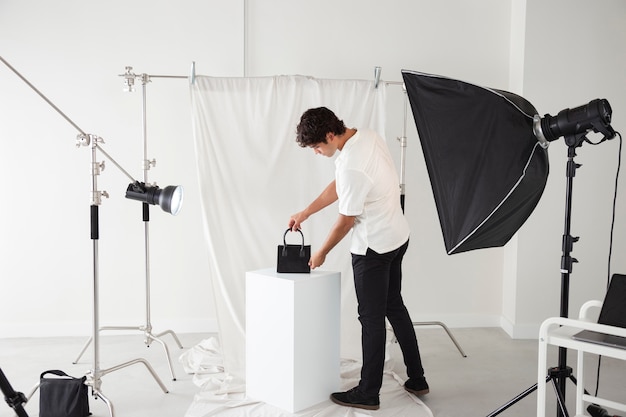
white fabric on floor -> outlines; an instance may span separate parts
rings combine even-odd
[[[387,359],[380,396],[381,405],[379,410],[372,411],[336,405],[329,400],[296,413],[291,413],[271,405],[245,397],[245,386],[233,387],[230,377],[219,369],[221,359],[219,343],[215,338],[209,338],[182,354],[180,360],[186,372],[194,375],[194,381],[200,388],[200,392],[194,396],[194,400],[186,412],[185,417],[326,417],[361,417],[366,416],[389,417],[433,417],[431,410],[417,397],[405,391],[402,386],[404,381],[392,371],[393,362]],[[353,360],[343,360],[341,365],[342,389],[347,390],[356,385],[359,380],[361,364]]]
[[[384,135],[385,107],[385,87],[383,83],[375,90],[373,81],[349,80],[325,80],[302,76],[284,76],[249,78],[221,78],[198,76],[191,88],[192,111],[204,227],[209,246],[208,258],[217,312],[220,342],[224,350],[223,366],[235,385],[245,380],[245,272],[276,266],[277,247],[281,242],[290,216],[304,208],[319,194],[334,177],[334,160],[313,154],[313,150],[300,148],[295,141],[295,129],[302,113],[309,108],[323,106],[330,108],[350,127],[370,127]],[[327,258],[323,269],[342,272],[341,353],[343,358],[360,359],[360,333],[352,278],[348,239],[344,239]],[[331,206],[303,223],[304,240],[315,250],[322,242],[337,216],[336,207]],[[291,233],[287,243],[292,243],[300,236]]]

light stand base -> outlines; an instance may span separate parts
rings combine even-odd
[[[566,417],[570,417],[566,408],[564,396],[559,387],[559,381],[568,378],[577,386],[577,380],[573,375],[571,367],[568,366],[564,368],[556,367],[548,368],[548,374],[546,378],[546,382],[552,382],[556,397],[558,408],[561,414]],[[537,390],[538,384],[536,383],[491,413],[486,416],[488,417],[493,417],[501,413]]]
[[[413,326],[419,326],[436,325],[441,327],[445,330],[449,337],[455,345],[459,352],[463,357],[467,357],[466,353],[463,350],[458,342],[449,329],[443,322],[437,321],[431,321],[427,322],[412,322]]]
[[[138,358],[133,360],[132,360],[104,370],[93,369],[88,371],[85,375],[86,377],[85,385],[91,387],[93,397],[98,398],[104,401],[109,411],[109,416],[114,417],[114,408],[112,402],[101,392],[101,377],[107,374],[135,364],[140,363],[144,364],[164,393],[169,393],[167,388],[158,376],[150,364],[144,358]],[[40,384],[38,383],[29,393],[24,402],[27,403],[39,388]],[[88,343],[83,350],[84,351],[91,341],[91,337]]]
[[[184,349],[179,339],[172,330],[166,330],[156,335],[152,334],[151,326],[139,326],[135,327],[127,326],[108,326],[99,328],[100,331],[107,330],[119,330],[138,331],[142,332],[145,338],[144,341],[146,347],[150,347],[152,341],[155,341],[163,347],[166,357],[171,376],[173,381],[176,381],[176,377],[172,365],[170,353],[167,344],[158,337],[168,334],[171,335],[180,349]],[[73,363],[73,364],[77,364],[80,359],[94,339],[90,337],[85,344],[77,357]]]
[[[144,364],[164,393],[168,393],[168,390],[149,363],[144,358],[138,358],[104,370],[91,370],[86,375],[87,379],[85,384],[92,388],[92,394],[94,397],[99,398],[104,401],[108,408],[110,417],[114,417],[114,410],[113,405],[109,399],[100,391],[101,377],[111,372],[139,363]]]

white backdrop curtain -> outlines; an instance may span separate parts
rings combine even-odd
[[[225,370],[234,380],[245,381],[245,273],[249,271],[276,267],[276,248],[281,242],[290,215],[302,209],[317,196],[334,177],[334,163],[332,159],[314,155],[313,151],[299,147],[295,141],[295,129],[302,113],[309,108],[323,106],[330,108],[350,127],[370,127],[385,135],[385,87],[382,82],[375,90],[373,81],[351,80],[325,80],[302,76],[284,76],[249,78],[222,78],[198,76],[191,88],[192,111],[205,236],[208,240],[210,268]],[[360,339],[347,238],[328,257],[322,269],[342,272],[341,347],[342,358],[360,359]],[[314,249],[320,246],[338,213],[334,205],[303,223],[304,241]],[[287,238],[296,240],[300,235],[291,235]]]

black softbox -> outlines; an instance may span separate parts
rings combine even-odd
[[[421,143],[437,209],[447,253],[454,254],[477,249],[504,246],[528,218],[538,203],[546,184],[549,168],[547,151],[533,133],[533,117],[538,113],[527,100],[509,92],[482,87],[445,77],[404,70],[402,75]]]

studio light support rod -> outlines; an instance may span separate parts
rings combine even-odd
[[[80,133],[77,135],[76,144],[77,147],[84,146],[88,146],[92,143],[95,143],[95,147],[100,151],[116,166],[128,177],[130,178],[133,183],[137,181],[125,170],[106,152],[102,148],[98,143],[104,143],[104,139],[92,134],[88,134],[82,129],[50,100],[2,57],[0,55],[0,60],[25,83],[43,99],[58,113]],[[128,70],[133,68],[127,67]]]
[[[131,175],[104,150],[100,144],[105,142],[102,138],[96,135],[88,134],[83,130],[53,103],[31,83],[2,57],[0,55],[0,60],[43,99],[69,123],[79,132],[76,139],[76,147],[92,146],[94,150],[97,149],[125,175],[130,179],[133,184],[140,183]],[[163,195],[169,198],[173,197],[180,198],[177,202],[162,201],[160,204],[162,208],[172,214],[177,213],[182,203],[182,188],[177,188],[177,193],[168,192]],[[132,67],[125,67],[125,74],[121,74],[125,79],[125,84],[127,89],[132,90],[135,78],[140,77],[144,84],[150,81],[148,74],[142,74],[138,76],[132,73]],[[109,197],[106,192],[98,193],[98,195],[95,190],[92,194],[92,202],[99,204],[101,196]],[[104,163],[93,163],[92,172],[99,174],[104,168]],[[165,190],[175,189],[170,186]],[[153,188],[158,190],[156,184]],[[157,201],[150,204],[155,204],[159,201]],[[185,78],[183,77],[173,77],[176,78]]]
[[[64,113],[31,83],[24,77],[14,68],[0,55],[0,60],[12,71],[21,79],[43,99],[56,111],[77,130],[82,134],[85,135],[87,134],[75,123]]]
[[[122,172],[133,182],[138,182],[120,165],[100,146],[99,146],[97,142],[95,145],[98,150],[111,162]]]
[[[104,143],[104,140],[100,137],[96,135],[91,134],[79,133],[76,139],[76,147],[85,146],[89,146],[93,144],[93,147],[96,148],[111,162],[123,173],[133,182],[138,182],[133,177],[102,148],[98,143]],[[100,171],[104,170],[104,162],[100,164]]]

